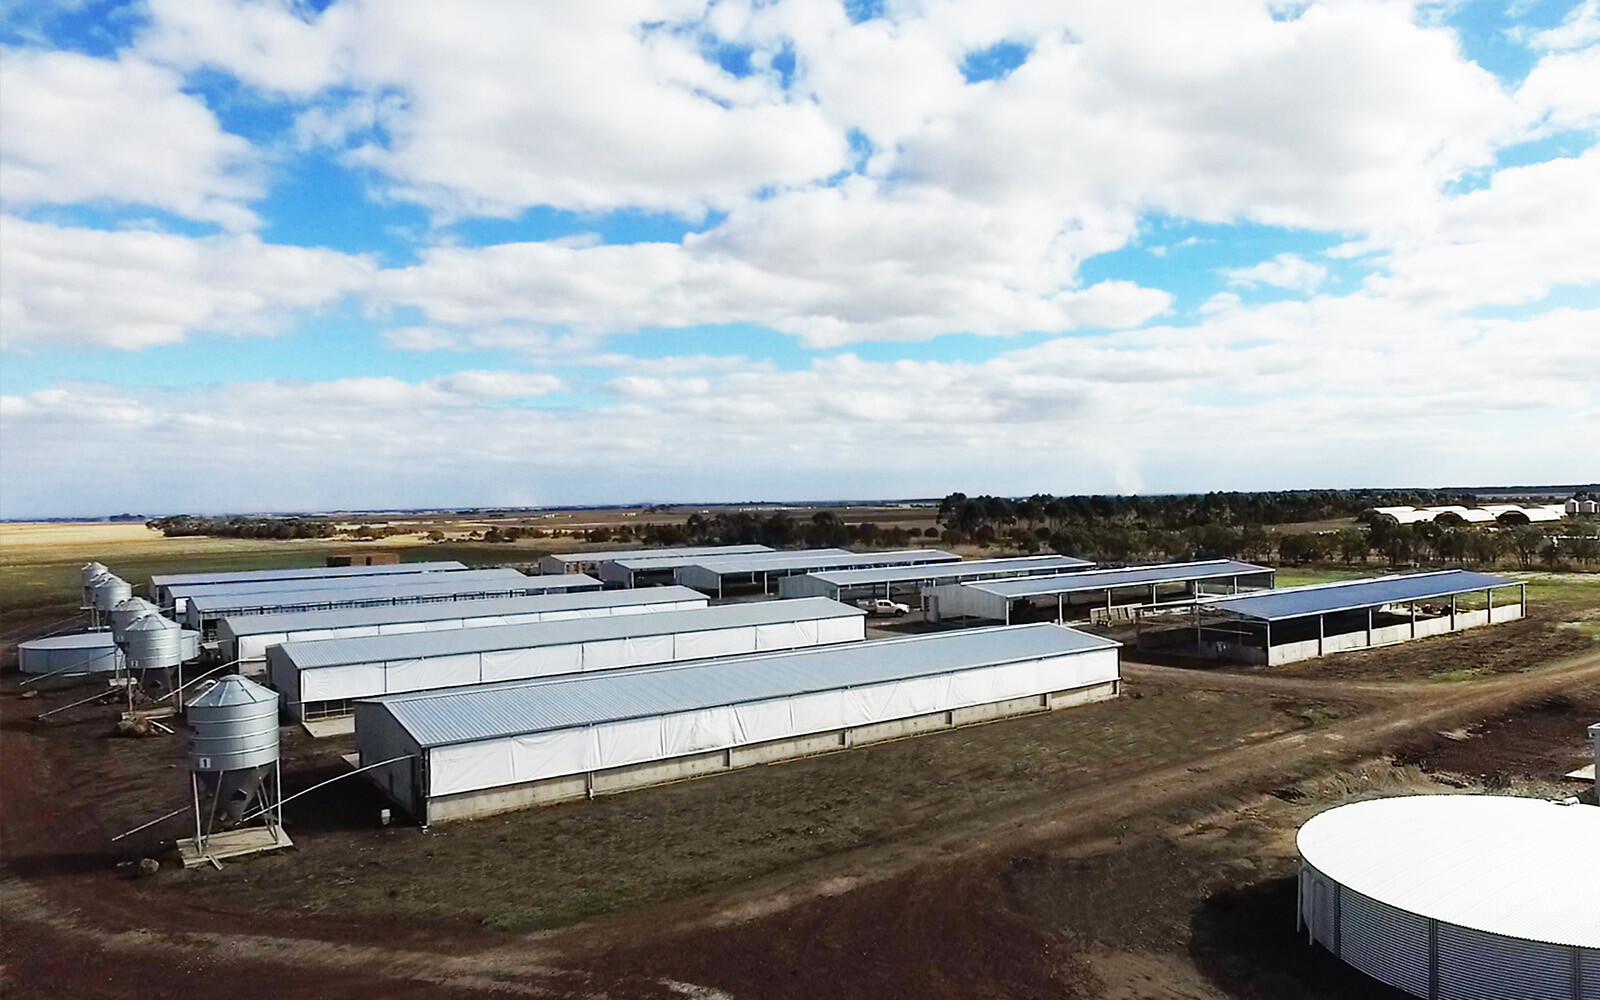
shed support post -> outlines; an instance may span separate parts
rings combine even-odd
[[[1522,614],[1525,618],[1527,614],[1526,607],[1526,584],[1523,583],[1519,585],[1519,605]]]
[[[1487,588],[1485,592],[1487,604],[1486,619],[1486,624],[1493,624],[1493,592],[1492,588]]]
[[[1325,651],[1325,614],[1319,613],[1318,618],[1318,657],[1324,656]]]
[[[1266,665],[1271,666],[1272,631],[1271,626],[1271,622],[1269,619],[1265,624],[1265,639]]]
[[[1373,610],[1370,606],[1367,611],[1366,645],[1370,648],[1373,644]]]
[[[1064,594],[1058,594],[1057,601],[1058,604],[1056,624],[1064,624]]]
[[[1410,639],[1416,639],[1417,605],[1415,600],[1409,603],[1410,617]]]
[[[1157,592],[1157,584],[1152,584],[1150,588],[1150,604],[1155,605],[1158,599]]]

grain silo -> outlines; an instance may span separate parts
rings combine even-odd
[[[215,862],[219,859],[292,845],[282,828],[278,711],[278,694],[239,675],[232,675],[204,683],[199,694],[188,702],[185,710],[191,731],[188,752],[194,810],[195,838],[178,842],[185,867]]]

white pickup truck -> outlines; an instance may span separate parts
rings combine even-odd
[[[900,617],[909,614],[911,610],[908,605],[890,600],[886,598],[876,598],[857,601],[856,606],[865,610],[870,616],[885,616]]]

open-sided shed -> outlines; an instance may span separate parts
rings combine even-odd
[[[934,587],[928,591],[930,620],[969,617],[1007,622],[1049,612],[1057,622],[1098,618],[1120,607],[1131,608],[1162,601],[1188,599],[1206,593],[1234,593],[1244,590],[1272,587],[1276,575],[1273,569],[1234,560],[1219,559],[1077,572],[1051,576],[963,583]]]
[[[555,554],[542,557],[539,564],[541,573],[556,574],[580,572],[598,576],[604,579],[603,568],[605,564],[621,559],[644,558],[663,558],[692,556],[719,556],[772,551],[768,546],[757,544],[737,544],[735,545],[668,547],[640,549],[597,550],[584,552]]]
[[[1144,648],[1196,648],[1203,657],[1269,665],[1287,663],[1337,652],[1381,646],[1523,617],[1525,584],[1512,579],[1461,570],[1447,570],[1314,585],[1198,601],[1185,610],[1173,610],[1140,626],[1139,645]],[[1514,596],[1495,597],[1514,588]]]
[[[267,649],[269,675],[274,686],[285,696],[289,711],[304,720],[349,714],[353,700],[390,693],[618,669],[624,667],[865,640],[863,612],[823,598],[670,612],[414,634],[283,643]]]
[[[421,823],[430,824],[650,785],[1017,715],[1046,711],[1116,697],[1120,680],[1117,643],[1057,625],[1040,624],[981,629],[541,681],[491,685],[380,698],[357,703],[356,740],[362,766],[406,758],[371,771],[381,788]]]
[[[734,586],[759,586],[763,594],[772,592],[772,580],[819,571],[911,566],[959,562],[960,557],[952,553],[934,549],[922,549],[858,553],[836,548],[823,548],[814,550],[782,551],[706,559],[679,567],[675,572],[675,582],[720,597]]]
[[[917,593],[935,586],[970,581],[1047,575],[1090,569],[1094,563],[1058,554],[964,561],[927,565],[886,567],[868,569],[830,570],[784,577],[779,580],[778,595],[782,597],[825,596],[836,600]]]

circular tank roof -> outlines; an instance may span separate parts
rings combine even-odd
[[[1378,799],[1339,807],[1317,815],[1301,827],[1297,841],[1300,857],[1327,877],[1362,895],[1438,921],[1501,935],[1566,946],[1600,948],[1600,866],[1594,862],[1600,839],[1600,806],[1559,804],[1539,799],[1478,795],[1431,795]]]
[[[78,648],[93,649],[111,647],[115,645],[112,635],[109,630],[53,636],[18,643],[19,649],[36,650]]]

